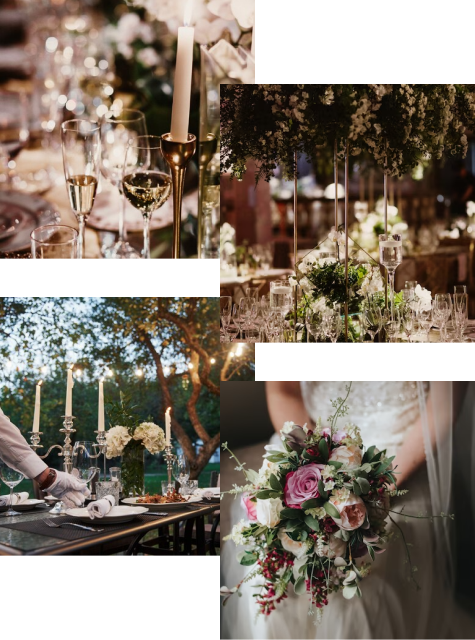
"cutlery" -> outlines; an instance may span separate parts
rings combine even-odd
[[[105,529],[97,529],[83,525],[75,523],[65,522],[59,524],[52,522],[51,518],[43,521],[48,527],[55,528],[59,528],[63,526],[71,526],[79,528],[85,530],[96,532],[101,532]]]

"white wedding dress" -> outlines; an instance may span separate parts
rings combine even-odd
[[[373,571],[361,584],[363,597],[345,601],[340,593],[330,595],[328,606],[324,607],[322,623],[315,625],[313,616],[308,616],[308,601],[306,595],[296,596],[289,588],[289,595],[269,617],[256,616],[257,608],[253,596],[252,581],[244,586],[242,597],[233,596],[223,611],[223,638],[280,638],[284,639],[343,638],[448,638],[475,637],[475,630],[470,619],[452,603],[451,597],[446,593],[434,552],[434,529],[429,520],[404,520],[397,516],[410,545],[412,561],[417,568],[416,578],[422,589],[417,591],[415,585],[407,580],[408,566],[405,561],[405,550],[401,539],[394,540],[385,553],[377,556]],[[419,417],[419,403],[416,382],[354,382],[348,404],[350,411],[348,417],[341,420],[340,424],[347,420],[359,425],[365,446],[375,445],[380,449],[387,449],[390,456],[396,454],[405,437]],[[329,401],[345,394],[345,382],[302,382],[301,387],[303,399],[308,413],[314,422],[321,416],[323,423],[334,412]],[[409,480],[406,486],[410,493],[397,501],[410,514],[431,513],[431,504],[426,468],[424,467]],[[234,586],[247,572],[235,561],[236,547],[231,541],[224,545],[222,561],[224,583],[229,587]],[[233,523],[245,516],[237,499],[233,504]]]

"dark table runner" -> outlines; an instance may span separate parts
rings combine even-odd
[[[112,532],[122,530],[126,532],[128,528],[133,528],[138,522],[143,523],[149,523],[156,520],[158,526],[163,516],[153,516],[139,515],[135,519],[128,523],[109,525],[103,523],[100,519],[92,520],[90,524],[85,525],[105,530],[102,532],[97,532],[84,530],[77,527],[72,527],[68,526],[59,528],[50,527],[41,520],[34,520],[18,523],[1,523],[0,527],[23,531],[65,540],[74,540],[96,536],[100,536],[103,532]],[[71,517],[65,516],[54,517],[54,523],[70,522],[73,521]],[[45,518],[51,517],[45,514]],[[86,524],[79,521],[78,524]]]

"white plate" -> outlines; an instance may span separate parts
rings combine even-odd
[[[201,497],[189,496],[186,502],[170,503],[150,504],[152,503],[138,503],[146,505],[152,511],[164,511],[177,510],[182,508],[188,504],[201,501]],[[123,499],[122,503],[129,505],[134,505],[138,504],[137,501],[140,497],[132,497]]]
[[[67,515],[79,521],[90,524],[92,523],[111,524],[125,523],[131,521],[139,515],[147,512],[148,508],[139,506],[135,507],[123,506],[114,506],[108,514],[104,517],[91,519],[87,510],[87,508],[78,508],[68,509],[66,512]]]
[[[33,509],[38,505],[43,504],[45,504],[45,500],[29,499],[20,504],[13,505],[13,509],[16,511],[20,512],[25,511],[29,511]]]
[[[43,225],[56,223],[61,219],[54,205],[40,197],[27,194],[17,191],[2,191],[0,194],[0,208],[7,213],[11,209],[17,211],[21,211],[22,216],[22,220],[16,229],[15,234],[0,241],[0,253],[9,252],[21,251],[30,249],[30,233],[36,228]]]

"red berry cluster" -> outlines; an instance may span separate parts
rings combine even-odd
[[[264,588],[260,595],[255,599],[260,608],[260,612],[269,616],[271,612],[275,610],[277,604],[288,597],[286,592],[276,598],[275,581],[278,572],[282,569],[286,570],[289,566],[293,566],[294,562],[291,554],[285,551],[279,551],[275,549],[267,554],[264,560],[258,560],[261,569],[261,573],[266,580]]]
[[[313,574],[312,579],[307,578],[306,583],[307,592],[311,593],[312,602],[318,609],[328,604],[327,594],[328,595],[326,580],[324,572],[321,570]]]
[[[375,494],[382,495],[385,493],[385,485],[387,484],[388,480],[385,475],[378,478],[370,480],[371,489],[368,493],[369,496],[374,496]]]

